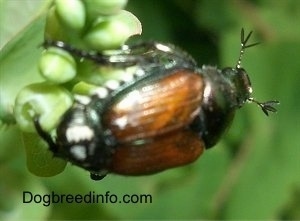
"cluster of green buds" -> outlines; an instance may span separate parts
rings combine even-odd
[[[54,130],[59,122],[62,115],[72,106],[74,94],[79,93],[87,95],[98,85],[100,85],[109,79],[117,78],[121,78],[122,75],[130,73],[130,71],[119,69],[109,66],[102,66],[92,61],[88,61],[72,55],[70,53],[59,48],[49,47],[44,50],[42,54],[38,65],[39,71],[45,81],[28,85],[21,90],[17,96],[15,103],[14,112],[15,118],[22,131],[31,133],[36,131],[32,120],[37,116],[41,125],[44,130],[50,132]],[[127,5],[127,0],[55,0],[48,12],[46,19],[45,33],[44,34],[45,41],[61,41],[76,48],[89,51],[103,52],[119,48],[127,41],[130,36],[136,35],[141,33],[141,25],[138,19],[131,13],[122,9]],[[24,138],[29,137],[31,142],[24,141],[28,159],[28,150],[32,153],[32,136],[27,134]],[[39,172],[31,170],[32,172],[39,175],[46,176],[45,171]],[[36,162],[32,162],[32,166],[36,168]]]

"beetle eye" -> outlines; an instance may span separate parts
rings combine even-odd
[[[242,68],[238,68],[240,69],[237,69],[237,74],[238,78],[237,76],[239,86],[240,86],[245,89],[249,93],[247,94],[251,94],[252,92],[251,82],[249,76],[246,71]]]
[[[236,94],[237,106],[240,107],[248,100],[252,92],[251,82],[247,73],[244,68],[224,68],[221,73],[223,74],[224,78],[226,78],[232,86],[233,90],[234,90],[234,94]]]

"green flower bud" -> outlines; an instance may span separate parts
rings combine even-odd
[[[50,81],[54,83],[64,83],[74,78],[76,74],[76,62],[72,56],[67,52],[66,51],[59,48],[49,48],[48,50],[44,51],[40,59],[39,65],[39,69],[42,76],[49,81]]]
[[[73,87],[73,91],[71,91],[75,94],[83,95],[88,96],[92,94],[94,90],[95,91],[96,90],[98,86],[93,84],[89,84],[85,82],[82,81],[78,83]]]
[[[117,21],[102,21],[95,25],[91,31],[86,35],[85,40],[90,47],[96,50],[103,50],[108,49],[117,48],[125,42],[129,36],[128,30],[126,26],[124,26],[121,22]]]
[[[44,130],[49,131],[56,127],[61,117],[71,106],[73,102],[72,98],[68,91],[63,88],[56,85],[52,85],[44,82],[45,83],[38,83],[29,85],[22,89],[17,96],[15,101],[14,112],[15,118],[18,124],[23,131],[34,132],[35,128],[33,122],[34,117],[38,116],[40,124]]]
[[[92,49],[96,50],[100,50],[112,49],[117,48],[124,44],[127,39],[131,36],[141,33],[141,25],[138,19],[131,13],[123,10],[120,14],[113,16],[108,17],[104,19],[103,17],[99,17],[92,27],[85,36],[84,40]]]
[[[86,4],[87,10],[89,15],[97,15],[101,14],[106,15],[115,14],[117,13],[126,6],[127,2],[127,0],[88,0],[84,0],[85,6]]]
[[[46,20],[45,31],[44,35],[45,39],[58,40],[64,41],[68,41],[69,40],[69,36],[67,32],[66,31],[66,27],[65,29],[58,18],[57,19],[56,7],[53,7],[49,9]]]
[[[64,170],[67,163],[67,162],[59,158],[54,158],[52,152],[50,152],[46,143],[42,141],[43,140],[39,137],[38,137],[36,133],[24,133],[23,131],[22,135],[23,141],[25,148],[27,164],[27,167],[30,172],[38,176],[44,177],[48,177],[53,176],[58,174]]]
[[[78,31],[82,30],[85,24],[86,13],[84,5],[82,1],[80,0],[56,0],[55,2],[56,6],[56,10],[58,17],[62,23],[63,24],[67,27],[73,30]]]

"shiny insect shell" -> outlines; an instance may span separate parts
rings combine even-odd
[[[35,126],[38,133],[48,144],[55,157],[66,159],[72,163],[89,171],[92,179],[97,180],[102,179],[108,173],[114,173],[124,175],[143,175],[156,173],[164,170],[193,162],[201,155],[204,149],[214,146],[229,126],[234,116],[236,110],[248,101],[257,103],[268,116],[268,111],[274,112],[277,110],[273,106],[279,102],[275,101],[259,102],[251,98],[252,89],[248,75],[241,65],[241,58],[245,49],[257,44],[246,45],[252,33],[250,32],[245,38],[243,29],[241,35],[241,46],[240,57],[235,68],[227,68],[220,70],[215,67],[209,66],[198,67],[192,57],[185,52],[173,46],[154,42],[143,43],[117,50],[113,54],[107,55],[99,53],[87,52],[74,48],[62,42],[45,42],[44,47],[59,47],[78,57],[91,60],[100,65],[109,65],[117,68],[136,67],[136,72],[131,80],[111,81],[106,84],[99,86],[95,92],[87,97],[75,96],[74,105],[62,116],[61,121],[57,127],[55,140],[41,128],[38,117],[34,119]]]

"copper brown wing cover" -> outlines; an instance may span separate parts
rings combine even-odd
[[[126,143],[140,139],[152,137],[182,128],[190,123],[198,113],[202,100],[204,86],[202,77],[198,74],[190,70],[177,70],[165,77],[149,84],[135,87],[133,90],[117,100],[108,110],[103,116],[103,123],[109,128],[120,143]]]

